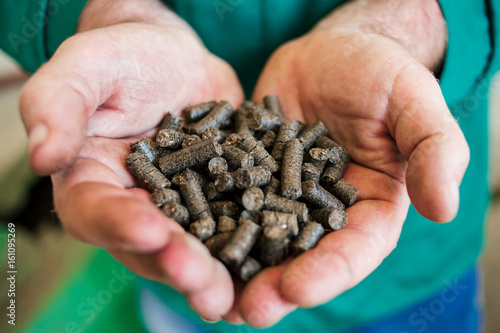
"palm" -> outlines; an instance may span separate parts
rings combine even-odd
[[[375,269],[396,245],[410,202],[408,193],[422,214],[436,220],[449,219],[450,201],[436,200],[434,195],[421,195],[430,191],[428,181],[437,175],[425,167],[446,143],[438,131],[427,133],[425,117],[432,116],[430,120],[439,123],[455,135],[458,127],[450,116],[434,77],[396,42],[379,36],[361,35],[340,35],[333,37],[317,33],[288,43],[276,52],[266,66],[255,91],[257,101],[267,93],[280,94],[286,116],[311,123],[317,119],[324,121],[332,138],[347,149],[353,159],[344,175],[345,179],[359,189],[360,194],[358,202],[348,209],[349,221],[344,229],[329,234],[322,239],[316,248],[279,267],[267,269],[249,284],[242,294],[241,307],[242,316],[253,325],[266,326],[277,321],[297,306],[308,307],[325,302],[355,285]],[[436,197],[446,192],[434,181]],[[449,153],[436,159],[436,166],[443,167],[441,158],[447,158]],[[462,149],[460,133],[453,140]],[[273,303],[272,311],[262,311],[262,307]],[[467,148],[460,152],[461,157],[467,156]],[[335,276],[335,283],[330,282]]]

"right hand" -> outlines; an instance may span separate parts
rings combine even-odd
[[[125,22],[101,27],[77,34],[64,42],[50,60],[36,72],[26,85],[21,95],[21,113],[30,141],[30,160],[32,168],[39,173],[53,173],[55,207],[66,230],[79,240],[105,248],[116,258],[137,274],[150,279],[166,283],[185,295],[193,309],[206,319],[217,320],[231,308],[234,298],[233,285],[229,273],[220,262],[212,258],[200,242],[181,228],[176,222],[165,217],[160,210],[151,203],[149,194],[144,190],[135,188],[135,180],[125,168],[124,159],[129,152],[128,143],[152,135],[167,111],[177,115],[184,106],[202,101],[227,99],[235,106],[243,101],[243,93],[237,78],[230,66],[209,52],[188,25],[155,1],[131,0],[143,8],[151,5],[155,15],[159,16],[158,7],[169,17],[161,24],[146,22]]]

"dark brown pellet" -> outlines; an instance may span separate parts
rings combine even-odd
[[[180,180],[178,185],[187,207],[191,216],[193,220],[198,220],[208,216],[213,219],[213,217],[206,198],[202,190],[202,186],[195,172],[189,169],[185,169],[180,175]]]
[[[271,171],[265,166],[256,166],[258,167],[239,168],[234,174],[234,182],[236,187],[242,189],[253,187],[258,187],[266,185],[270,182],[271,176]]]
[[[291,252],[294,256],[298,256],[304,252],[314,248],[324,234],[324,229],[321,224],[311,221],[306,223],[304,227],[300,231],[298,235],[291,244]]]
[[[195,145],[203,141],[198,135],[192,134],[194,135],[187,135],[182,142],[182,148],[184,149],[191,146]]]
[[[179,192],[176,191],[171,189],[159,188],[161,189],[155,189],[152,194],[152,199],[153,203],[159,207],[163,206],[165,203],[173,201],[179,203],[181,202],[181,198]]]
[[[320,177],[320,184],[321,184],[326,187],[331,188],[336,182],[340,180],[345,171],[346,167],[347,169],[348,162],[346,161],[347,163],[344,162],[335,164],[328,164],[324,170]]]
[[[294,139],[286,142],[283,158],[281,177],[281,195],[288,199],[295,200],[301,197],[302,193],[301,182],[301,173],[304,149],[302,145],[298,139]]]
[[[303,145],[305,150],[308,151],[313,145],[315,141],[319,136],[323,136],[327,134],[327,130],[324,125],[321,121],[318,121],[312,125],[311,126],[306,128],[298,135],[298,139],[300,140]]]
[[[206,102],[187,107],[182,111],[184,116],[184,118],[187,124],[198,121],[208,114],[217,104],[217,102],[215,101],[208,101],[210,102]]]
[[[189,232],[199,239],[203,242],[205,241],[214,235],[216,230],[216,223],[211,216],[207,216],[190,224],[189,228]]]
[[[248,122],[248,126],[250,130],[268,131],[269,130],[277,130],[282,123],[282,118],[275,115],[269,112],[261,106],[253,106],[247,114]]]
[[[182,118],[174,117],[169,111],[165,116],[158,130],[169,129],[177,131],[178,131],[182,125],[183,121],[183,119]]]
[[[222,157],[226,159],[229,167],[234,170],[244,167],[250,167],[254,166],[254,157],[243,150],[231,145],[224,144],[222,147],[223,152]]]
[[[278,165],[274,159],[258,141],[250,134],[246,134],[246,135],[242,137],[242,141],[239,147],[254,157],[254,165],[264,165],[268,167],[271,173],[278,171]]]
[[[300,128],[300,124],[294,120],[287,120],[283,122],[280,128],[271,154],[273,158],[277,161],[281,161],[283,157],[283,153],[284,149],[286,143],[291,140],[296,138]]]
[[[262,144],[263,144],[266,149],[272,148],[275,142],[277,135],[274,131],[270,130],[266,132],[261,139]]]
[[[326,164],[330,157],[330,150],[321,148],[313,148],[309,150],[307,158],[307,162],[308,162],[315,166],[318,170],[320,174],[322,173],[324,169]]]
[[[314,181],[315,183],[319,183],[321,173],[313,164],[309,163],[304,163],[302,166],[302,171],[301,173],[302,181]]]
[[[209,140],[201,142],[195,145],[182,149],[160,159],[158,162],[160,169],[164,175],[170,175],[190,167],[206,162],[212,158],[222,155],[222,147],[213,139],[209,139]]]
[[[296,214],[292,214],[273,211],[265,210],[262,213],[262,226],[278,226],[283,229],[287,230],[289,237],[294,237],[298,235],[299,228]]]
[[[268,185],[265,186],[263,190],[264,194],[272,193],[278,195],[281,193],[281,186],[280,181],[273,176],[272,176],[270,181]]]
[[[289,247],[288,231],[284,229],[277,225],[272,226],[267,224],[263,229],[261,238],[260,236],[258,247],[259,249],[259,254],[258,259],[262,264],[272,266],[277,265],[281,263],[288,253]]]
[[[320,210],[315,210],[311,212],[311,218],[315,221],[321,223],[324,228],[328,229],[339,230],[343,228],[347,223],[348,217],[346,212],[342,210],[334,209],[318,209]]]
[[[281,118],[283,117],[282,109],[281,106],[279,98],[277,95],[271,94],[273,95],[268,95],[264,97],[263,102],[265,107],[273,114]]]
[[[338,147],[340,147],[340,145],[325,135],[323,135],[316,138],[315,143],[317,147],[331,150],[332,149]]]
[[[142,154],[153,164],[155,160],[157,156],[156,157],[156,152],[147,138],[143,138],[142,140],[136,142],[130,143],[130,147],[133,153],[134,152],[140,153]]]
[[[281,197],[272,193],[267,193],[265,199],[264,204],[266,209],[272,211],[276,211],[285,213],[296,214],[298,221],[302,223],[308,220],[308,209],[306,204]]]
[[[136,152],[128,155],[126,159],[126,165],[127,169],[139,179],[139,181],[145,185],[151,191],[157,188],[167,188],[171,186],[170,182],[149,160],[141,153]]]
[[[247,116],[248,109],[244,108],[241,108],[235,113],[234,118],[234,131],[237,135],[241,135],[242,136],[247,134],[251,134],[255,133],[249,129],[249,122]]]
[[[225,138],[224,145],[234,146],[235,147],[239,147],[242,141],[242,140],[241,136],[235,133],[231,133],[226,139]]]
[[[163,213],[168,217],[179,223],[182,227],[186,229],[189,226],[190,222],[190,217],[188,209],[182,205],[174,201],[172,201],[164,204],[162,208]]]
[[[243,210],[240,215],[239,219],[239,223],[240,223],[244,220],[249,220],[259,225],[262,217],[262,212],[260,211],[253,211]]]
[[[228,168],[228,164],[226,160],[222,157],[213,157],[208,163],[208,170],[210,174],[213,178],[216,178],[219,174],[223,172],[227,172]]]
[[[192,126],[188,132],[200,135],[208,128],[212,126],[218,128],[225,122],[230,118],[234,111],[233,107],[228,101],[222,101],[216,105],[207,115]]]
[[[243,207],[247,210],[252,211],[256,211],[261,209],[264,205],[264,201],[265,197],[263,192],[260,188],[256,187],[252,187],[245,190],[242,195],[242,201]]]
[[[238,218],[240,212],[239,209],[238,205],[234,202],[230,201],[213,201],[215,202],[210,202],[209,205],[211,211],[215,219],[217,219],[221,216],[227,216],[233,218]]]
[[[234,219],[228,216],[220,216],[218,220],[217,227],[217,233],[223,233],[231,231],[233,231],[237,228],[238,222]]]
[[[328,190],[338,198],[348,207],[354,204],[358,197],[359,191],[353,186],[343,179],[339,179],[331,188],[324,187]]]
[[[204,193],[206,197],[209,202],[216,201],[221,201],[226,200],[226,196],[222,192],[218,191],[218,190],[215,183],[214,182],[210,182],[206,184],[206,187],[204,187]]]
[[[249,256],[247,256],[243,263],[235,271],[236,275],[239,276],[242,281],[247,282],[259,272],[262,270],[262,265],[255,259]]]
[[[302,183],[302,197],[312,204],[320,208],[337,209],[342,210],[346,209],[344,205],[341,201],[328,191],[318,184],[312,181],[306,181]]]
[[[255,223],[249,220],[243,220],[235,231],[233,235],[228,242],[219,253],[219,259],[229,267],[235,269],[241,265],[256,242],[261,231],[261,227]]]
[[[234,232],[223,232],[225,233],[220,233],[213,236],[206,240],[204,244],[208,249],[210,253],[213,257],[217,257],[220,251],[227,243],[232,236]]]
[[[185,138],[187,137],[187,134],[183,133],[170,129],[163,129],[158,132],[158,133],[156,137],[156,141],[160,146],[161,147],[172,149],[177,149],[181,148],[182,143]]]
[[[201,136],[201,140],[206,140],[211,138],[215,138],[217,142],[222,143],[228,136],[228,134],[224,131],[222,131],[215,127],[208,127],[203,133]]]
[[[217,177],[215,181],[215,185],[216,189],[220,192],[229,193],[233,192],[235,188],[234,178],[233,175],[235,174],[228,172],[221,172]]]

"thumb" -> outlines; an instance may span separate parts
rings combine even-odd
[[[464,136],[457,123],[451,114],[442,95],[440,88],[436,80],[429,71],[419,64],[411,64],[404,67],[395,81],[388,107],[390,128],[400,152],[408,162],[406,177],[408,193],[416,210],[424,217],[437,222],[444,222],[451,221],[457,214],[459,203],[459,186],[468,165],[470,154],[468,146]]]
[[[100,83],[93,79],[98,77],[95,66],[88,62],[81,61],[82,55],[75,56],[78,44],[68,39],[58,50],[51,60],[43,66],[32,76],[23,89],[20,99],[20,110],[22,119],[29,137],[29,154],[31,167],[36,173],[47,174],[55,172],[68,165],[75,158],[83,144],[87,129],[87,119],[97,110],[100,93]]]

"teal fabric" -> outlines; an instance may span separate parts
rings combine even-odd
[[[453,223],[442,225],[425,220],[411,207],[397,247],[375,272],[357,286],[328,303],[313,309],[295,311],[274,327],[262,332],[277,332],[285,329],[293,332],[318,330],[325,331],[336,331],[353,327],[394,312],[439,291],[446,282],[453,283],[454,278],[473,266],[481,250],[483,225],[489,199],[488,181],[488,139],[487,90],[492,74],[500,68],[499,48],[492,49],[492,45],[498,46],[500,5],[498,1],[453,0],[440,0],[449,29],[449,43],[440,84],[451,111],[462,128],[471,149],[471,160],[461,187],[461,201],[459,215]],[[279,45],[304,33],[343,1],[313,0],[214,0],[169,0],[168,5],[193,26],[210,50],[230,63],[237,71],[249,96],[262,67],[269,56]],[[21,43],[12,43],[12,34],[1,34],[0,46],[16,59],[29,71],[33,71],[49,58],[62,40],[74,33],[77,19],[85,0],[68,1],[59,0],[61,7],[59,14],[44,18],[40,13],[47,13],[47,1],[25,1],[15,3],[0,0],[0,29],[22,36],[26,33],[22,18],[35,18],[39,33]],[[253,332],[252,328],[245,326],[237,327],[222,323],[210,325],[201,321],[178,293],[164,286],[144,280],[144,284],[161,294],[172,307],[203,326],[217,332]]]

